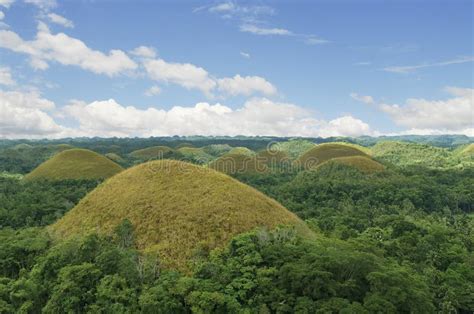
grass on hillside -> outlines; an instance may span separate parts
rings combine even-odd
[[[169,147],[165,146],[152,146],[154,147],[150,147],[134,151],[129,154],[132,158],[140,159],[143,160],[147,160],[163,158],[164,155],[169,153],[173,151],[173,149]]]
[[[268,168],[265,162],[260,161],[262,160],[257,159],[255,155],[238,154],[232,153],[228,153],[217,159],[211,162],[208,166],[209,168],[228,174],[235,175],[233,174],[258,173],[264,173],[268,171]]]
[[[295,225],[302,234],[311,235],[310,231],[302,221],[274,200],[267,197],[256,190],[224,174],[199,166],[173,160],[163,160],[150,162],[133,167],[108,180],[89,194],[73,209],[49,229],[53,235],[60,238],[95,232],[110,234],[125,218],[131,221],[135,229],[136,244],[139,249],[154,252],[158,250],[163,266],[187,271],[189,262],[197,251],[210,249],[224,246],[234,235],[260,227],[273,228],[279,225]]]
[[[264,150],[257,153],[256,157],[258,161],[264,163],[266,166],[271,167],[278,167],[284,165],[290,166],[290,160],[289,156],[286,152],[277,150]]]
[[[347,157],[337,157],[329,160],[315,167],[317,168],[315,169],[326,166],[327,164],[334,163],[342,164],[353,167],[363,172],[370,173],[382,171],[386,168],[378,162],[367,157],[361,156],[349,156]]]
[[[368,157],[368,155],[354,146],[341,143],[324,143],[316,146],[305,153],[299,158],[296,160],[296,164],[305,169],[309,169],[313,167],[321,164],[333,158],[341,157],[356,156],[361,156]]]
[[[106,157],[89,150],[83,149],[71,149],[60,152],[40,165],[30,173],[25,176],[24,180],[47,180],[88,179],[101,179],[110,177],[123,170],[123,168]]]
[[[106,157],[113,161],[117,163],[124,163],[125,161],[121,156],[115,153],[108,153],[104,155],[106,156]]]

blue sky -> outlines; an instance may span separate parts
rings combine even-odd
[[[424,134],[473,134],[473,1],[291,1],[267,2],[215,1],[207,2],[185,1],[99,1],[0,0],[0,138],[30,138],[79,136],[222,135],[332,136],[337,135]]]

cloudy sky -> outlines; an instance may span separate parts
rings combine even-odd
[[[120,136],[214,135],[349,136],[391,134],[463,134],[474,136],[474,101],[473,2],[469,0],[439,1],[374,1],[370,0],[249,2],[239,1],[180,1],[124,0],[116,1],[102,0],[66,1],[44,0],[0,0],[0,138],[56,138],[76,136]]]

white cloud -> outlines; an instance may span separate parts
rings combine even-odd
[[[0,67],[0,85],[8,86],[12,86],[16,84],[16,83],[12,77],[9,67]]]
[[[68,28],[73,28],[74,26],[73,22],[70,20],[62,16],[55,13],[49,13],[47,16],[50,21],[56,24],[61,25]]]
[[[210,12],[234,12],[237,8],[238,7],[231,2],[225,2],[223,3],[217,4],[213,6],[212,5],[209,9]]]
[[[224,2],[220,3],[206,7],[201,7],[194,10],[194,12],[198,12],[203,10],[207,8],[208,12],[220,14],[226,17],[230,16],[228,15],[234,16],[236,15],[241,18],[248,18],[249,16],[270,15],[275,14],[275,9],[269,6],[263,5],[252,5],[250,6],[240,5],[235,2],[229,1]]]
[[[370,135],[374,133],[370,128],[368,124],[362,121],[351,116],[345,116],[335,119],[323,124],[319,131],[319,135],[323,137],[338,136],[346,136],[355,137],[363,135]]]
[[[282,28],[264,28],[256,25],[248,24],[244,24],[240,26],[240,31],[245,32],[251,33],[257,35],[273,35],[286,36],[290,36],[294,34],[290,31],[286,29]]]
[[[46,10],[48,10],[56,7],[57,5],[57,4],[56,0],[24,0],[25,3],[33,4],[34,5],[41,9]]]
[[[132,60],[121,50],[110,50],[108,54],[89,48],[85,43],[78,39],[70,37],[63,33],[52,34],[48,28],[44,23],[40,22],[38,26],[38,31],[35,39],[31,41],[24,40],[17,34],[11,31],[5,30],[0,30],[0,47],[6,48],[19,53],[23,53],[29,55],[31,59],[30,65],[36,69],[45,70],[48,66],[48,62],[53,61],[57,62],[63,65],[74,65],[98,74],[105,74],[109,76],[114,76],[128,71],[133,70],[137,67],[136,63]]]
[[[1,10],[0,12],[0,20],[3,20],[5,16],[5,15]]]
[[[209,97],[213,97],[216,90],[222,94],[234,96],[239,95],[244,95],[248,96],[255,93],[260,93],[266,95],[271,95],[276,94],[277,90],[275,86],[262,77],[256,76],[247,76],[243,77],[239,75],[229,78],[216,78],[210,75],[205,69],[189,63],[174,63],[168,62],[162,59],[145,59],[143,64],[150,78],[157,81],[176,84],[188,89],[195,89],[199,90]]]
[[[222,92],[233,96],[238,95],[244,95],[248,96],[255,93],[261,93],[265,95],[271,95],[276,94],[277,90],[272,84],[263,78],[258,76],[247,76],[243,77],[239,75],[236,75],[232,78],[225,78],[217,80],[218,90]]]
[[[54,109],[54,103],[46,99],[42,98],[36,93],[24,93],[15,91],[11,92],[5,92],[0,90],[0,138],[36,138],[61,136],[59,135],[65,130],[53,120],[53,119],[46,111]]]
[[[144,46],[140,46],[129,52],[132,54],[140,57],[149,58],[155,58],[157,54],[156,53],[156,49],[152,47]]]
[[[351,93],[350,96],[354,99],[361,102],[368,104],[374,104],[375,102],[373,98],[374,97],[368,96],[360,95],[356,93]]]
[[[403,105],[381,103],[377,103],[378,108],[389,115],[396,124],[409,129],[396,133],[400,134],[430,135],[451,134],[464,134],[472,137],[474,126],[474,89],[469,88],[447,87],[445,89],[452,97],[444,100],[428,100],[421,98],[408,98]],[[376,101],[370,96],[365,96],[355,93],[351,93],[350,97],[367,104],[376,104]]]
[[[384,104],[380,105],[381,110],[386,113],[399,125],[415,129],[425,129],[448,130],[455,131],[473,127],[474,123],[474,89],[448,88],[447,91],[451,93],[454,97],[444,100],[429,100],[417,98],[413,98],[407,99],[405,105],[392,104],[394,105]]]
[[[251,57],[249,53],[244,52],[240,52],[240,55],[245,58],[249,59]]]
[[[157,95],[161,93],[161,88],[158,86],[154,86],[150,87],[150,88],[146,90],[144,94],[149,97]]]
[[[215,88],[216,84],[215,80],[211,78],[208,72],[202,68],[189,63],[169,63],[162,59],[150,59],[143,62],[144,66],[151,79],[168,83],[174,83],[189,89],[198,89],[207,95],[211,95],[211,90]]]
[[[192,107],[175,106],[167,111],[153,108],[141,109],[131,106],[122,106],[112,99],[104,101],[96,101],[88,104],[81,102],[75,102],[65,107],[64,112],[78,121],[80,126],[77,133],[92,136],[159,136],[182,135],[249,135],[302,136],[329,136],[350,135],[354,136],[371,133],[370,127],[363,122],[349,116],[342,117],[328,122],[311,118],[308,111],[296,105],[285,103],[277,103],[265,98],[255,98],[246,102],[241,108],[235,109],[219,104],[199,103]]]
[[[9,8],[10,6],[15,0],[0,0],[0,6],[2,6],[6,8]]]
[[[436,67],[440,67],[454,64],[458,64],[472,62],[474,61],[474,56],[469,56],[467,57],[461,57],[441,62],[433,63],[426,63],[417,65],[405,66],[392,66],[383,68],[384,71],[403,74],[414,72],[419,69],[423,68]]]

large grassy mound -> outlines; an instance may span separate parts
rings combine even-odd
[[[339,157],[331,159],[317,166],[316,168],[322,167],[328,164],[334,163],[341,164],[353,167],[363,172],[370,173],[379,172],[377,171],[382,171],[386,168],[378,162],[367,157],[361,156],[349,156],[347,157]]]
[[[259,173],[263,173],[268,171],[267,164],[254,156],[256,155],[251,155],[231,153],[228,153],[213,161],[209,164],[209,168],[228,174],[240,174]]]
[[[150,147],[134,151],[130,153],[131,157],[136,159],[147,160],[163,158],[165,155],[170,153],[174,150],[172,148],[165,146],[152,146],[154,147]]]
[[[60,152],[40,165],[26,176],[25,175],[25,180],[55,180],[78,179],[100,179],[110,177],[123,170],[123,168],[109,159],[92,151],[84,149],[71,149]]]
[[[237,234],[259,227],[273,228],[279,225],[294,225],[303,233],[310,233],[304,223],[278,203],[252,188],[224,174],[199,166],[183,162],[170,160],[161,160],[138,165],[123,172],[106,181],[89,194],[74,208],[50,228],[52,234],[60,238],[92,232],[109,234],[125,219],[130,220],[134,227],[135,241],[138,248],[146,251],[159,252],[161,260],[164,266],[183,270],[187,270],[187,263],[198,249],[220,247]]]
[[[316,146],[305,153],[301,157],[297,159],[296,163],[305,169],[309,169],[313,167],[321,164],[331,159],[340,157],[357,156],[361,156],[368,157],[368,155],[359,149],[350,145],[346,145],[341,143],[325,143]]]

